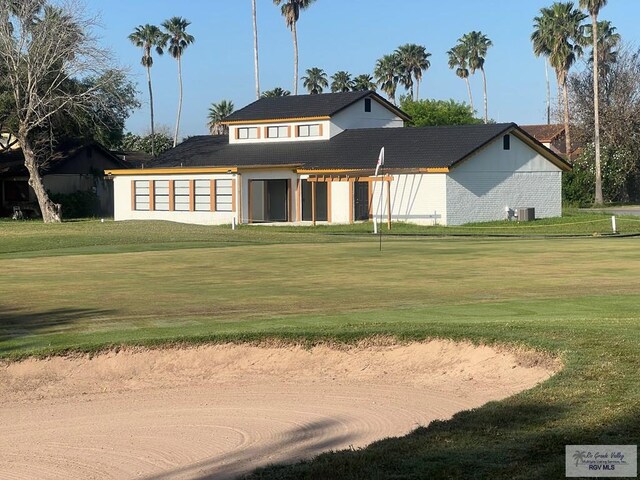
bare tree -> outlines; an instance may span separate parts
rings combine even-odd
[[[40,169],[47,161],[46,149],[41,148],[42,132],[49,130],[52,119],[57,116],[94,110],[104,99],[102,92],[109,88],[115,76],[122,75],[122,71],[111,69],[110,59],[106,51],[98,47],[96,40],[91,31],[97,26],[96,19],[85,16],[82,3],[70,1],[57,2],[53,4],[39,0],[0,0],[0,61],[5,67],[4,81],[11,100],[8,110],[0,112],[0,116],[11,119],[12,133],[17,139],[23,152],[25,165],[29,174],[29,184],[36,194],[44,222],[61,222],[60,206],[50,200],[43,184]],[[78,81],[89,77],[97,80],[89,84]]]

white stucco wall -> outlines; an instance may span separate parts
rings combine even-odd
[[[173,175],[152,175],[120,176],[114,177],[114,220],[118,221],[125,220],[162,220],[175,222],[207,225],[230,224],[237,215],[236,212],[187,211],[168,211],[132,210],[132,181],[170,180],[202,180],[235,179],[236,174],[175,174]]]
[[[506,218],[505,207],[514,208],[534,207],[536,218],[561,216],[562,201],[561,196],[561,170],[511,134],[511,150],[504,150],[501,137],[447,174],[446,190],[447,208],[446,225],[458,225],[471,222],[499,220]]]
[[[229,135],[229,144],[235,144],[266,143],[276,142],[299,141],[309,141],[328,140],[330,137],[330,124],[328,120],[308,120],[296,122],[292,121],[288,122],[241,124],[230,126]],[[296,137],[296,127],[302,125],[314,125],[316,124],[322,125],[322,135],[310,137]],[[260,129],[260,138],[252,139],[236,139],[236,130],[239,128],[253,128],[254,126]],[[271,127],[280,127],[278,126],[290,127],[290,137],[266,138],[266,128]]]
[[[372,99],[371,102],[371,112],[365,112],[365,99],[362,99],[336,114],[331,118],[330,135],[332,137],[347,129],[362,128],[390,128],[403,126],[403,120],[378,102]]]
[[[349,182],[330,182],[329,187],[331,190],[331,222],[338,224],[348,224],[350,220],[350,196]]]
[[[394,174],[391,184],[391,214],[392,222],[406,222],[424,225],[444,224],[446,220],[446,174]],[[387,222],[388,203],[387,198],[387,186],[385,182],[384,191],[382,191],[380,182],[373,182],[373,194],[372,198],[373,212],[378,220],[383,223]]]

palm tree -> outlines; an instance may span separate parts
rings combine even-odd
[[[565,3],[556,2],[550,7],[540,9],[541,15],[534,18],[534,31],[531,36],[535,56],[547,56],[549,61],[555,71],[559,89],[563,91],[564,105],[565,147],[567,156],[571,154],[571,141],[569,121],[569,105],[567,79],[569,70],[576,60],[582,53],[581,45],[584,41],[581,23],[587,16],[574,7],[573,3],[569,2]]]
[[[151,138],[151,153],[155,158],[155,138],[153,93],[152,89],[151,70],[153,64],[152,49],[159,55],[162,55],[167,42],[167,38],[158,27],[154,25],[147,24],[138,26],[128,37],[131,42],[137,47],[142,48],[143,52],[141,63],[146,69],[147,75],[150,104]]]
[[[168,50],[170,55],[177,60],[178,68],[179,90],[179,99],[173,147],[177,145],[183,97],[182,71],[181,66],[181,59],[185,49],[196,40],[194,37],[186,32],[186,28],[190,25],[189,21],[181,17],[173,17],[162,23],[162,27],[166,30],[169,45]]]
[[[292,93],[290,91],[282,89],[281,87],[275,87],[274,89],[262,92],[261,97],[262,98],[279,97],[284,96],[288,96]]]
[[[385,55],[377,61],[374,71],[374,75],[381,89],[389,98],[392,103],[395,104],[395,96],[400,74],[399,58],[394,54],[388,54],[390,55]]]
[[[594,137],[595,159],[595,204],[603,204],[602,179],[600,143],[599,106],[599,57],[598,42],[599,38],[598,31],[598,17],[600,9],[607,4],[607,0],[579,0],[579,7],[588,11],[592,21],[591,32],[592,47],[595,54],[593,54],[593,87],[594,109]]]
[[[306,70],[306,76],[302,78],[303,82],[303,86],[307,89],[310,94],[319,94],[323,92],[323,88],[328,86],[327,74],[324,70],[317,67],[314,67]]]
[[[315,0],[287,0],[286,2],[282,0],[272,0],[276,6],[281,6],[281,12],[285,20],[286,26],[291,29],[294,49],[294,95],[298,95],[298,54],[297,31],[297,23],[301,10],[304,10],[310,6]]]
[[[353,84],[352,91],[358,91],[369,90],[376,91],[377,85],[373,78],[370,74],[363,74],[356,76],[353,80]]]
[[[254,65],[255,81],[256,95],[256,99],[260,98],[259,72],[258,51],[258,44],[257,23],[257,19],[256,0],[252,0],[252,11],[253,25],[254,47]]]
[[[354,83],[351,78],[351,74],[345,71],[338,71],[331,77],[332,81],[331,86],[331,90],[333,93],[338,92],[348,92],[352,90]]]
[[[620,34],[615,33],[616,27],[612,26],[611,21],[599,21],[597,29],[598,33],[598,42],[597,46],[598,56],[598,65],[600,77],[604,77],[611,70],[611,65],[617,61],[618,53],[617,48],[621,40]],[[589,59],[590,64],[594,62],[593,50]]]
[[[419,98],[419,87],[422,76],[422,72],[430,67],[430,62],[428,59],[432,54],[427,52],[424,46],[413,44],[406,44],[397,48],[395,52],[399,59],[401,67],[400,76],[400,81],[411,93],[412,100]],[[414,98],[413,84],[414,84],[413,79],[415,79],[416,89],[416,94]]]
[[[234,111],[234,106],[232,101],[227,100],[223,100],[218,103],[213,103],[209,109],[208,120],[209,120],[208,125],[211,135],[221,135],[228,134],[228,126],[221,123],[222,121]]]
[[[484,122],[488,124],[488,105],[486,81],[486,75],[484,67],[485,59],[488,49],[493,45],[490,39],[479,31],[472,31],[462,36],[458,41],[463,45],[471,74],[475,74],[475,70],[480,70],[482,74],[483,80],[484,106]]]
[[[465,81],[467,88],[470,105],[470,109],[472,113],[475,112],[473,101],[472,93],[469,80],[469,75],[468,62],[464,45],[459,43],[447,52],[449,58],[448,65],[450,69],[456,69],[455,72],[457,76]]]

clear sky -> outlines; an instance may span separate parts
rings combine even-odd
[[[431,54],[431,67],[424,75],[420,90],[420,98],[467,100],[465,83],[448,68],[446,51],[453,46],[461,35],[472,30],[480,30],[492,40],[494,45],[488,52],[485,66],[488,82],[489,116],[499,122],[544,123],[546,103],[544,61],[533,56],[530,38],[534,18],[542,7],[551,5],[551,0],[318,0],[302,13],[298,25],[300,77],[310,67],[320,67],[330,75],[339,70],[346,70],[355,75],[372,72],[377,59],[405,43],[422,44]],[[142,108],[133,114],[126,125],[129,130],[140,134],[149,132],[149,110],[145,71],[140,64],[141,53],[127,38],[137,25],[149,23],[158,25],[170,16],[182,16],[192,22],[188,30],[196,39],[183,56],[184,101],[180,136],[205,134],[208,109],[211,103],[225,99],[232,100],[237,110],[255,99],[251,0],[86,0],[88,12],[99,14],[103,28],[99,33],[102,43],[112,50],[115,61],[129,70],[132,79],[137,82]],[[293,90],[293,49],[291,36],[277,7],[269,0],[257,0],[261,89],[266,90],[279,86]],[[154,58],[153,72],[156,125],[167,126],[173,132],[178,100],[177,67],[175,60],[166,54],[161,58]],[[601,12],[600,18],[612,21],[625,42],[637,46],[640,35],[637,25],[640,14],[640,0],[611,0]],[[479,117],[482,113],[482,81],[479,73],[472,78],[474,101]],[[555,92],[554,75],[550,70],[553,96]],[[300,81],[299,93],[305,93]],[[585,68],[583,61],[577,68]]]

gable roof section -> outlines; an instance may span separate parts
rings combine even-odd
[[[560,124],[539,124],[537,125],[522,125],[520,128],[537,140],[542,143],[551,143],[564,132],[564,125]]]
[[[194,136],[158,157],[152,168],[187,167],[191,168],[214,167],[296,167],[305,171],[354,170],[370,170],[375,168],[380,148],[385,146],[385,168],[401,170],[430,169],[434,171],[446,171],[468,158],[504,134],[512,133],[561,169],[569,171],[570,165],[512,123],[498,124],[412,128],[383,128],[346,130],[328,141],[258,143],[229,145],[227,136]],[[136,174],[132,171],[126,173]]]
[[[274,97],[262,98],[234,112],[223,120],[227,124],[257,121],[280,120],[302,118],[328,118],[364,98],[370,97],[403,119],[408,120],[409,116],[398,108],[373,91],[356,91],[352,92],[332,93],[308,95],[293,95],[281,97]]]
[[[116,156],[96,141],[88,144],[59,147],[50,158],[40,168],[40,173],[44,175],[57,173],[72,174],[80,174],[87,173],[93,169],[101,172],[103,165],[95,167],[90,163],[86,164],[82,170],[72,167],[68,167],[68,163],[84,151],[94,150],[100,152],[103,160],[112,163],[114,167],[123,169],[132,167]],[[0,153],[0,175],[28,175],[27,169],[24,165],[24,156],[21,148]]]

